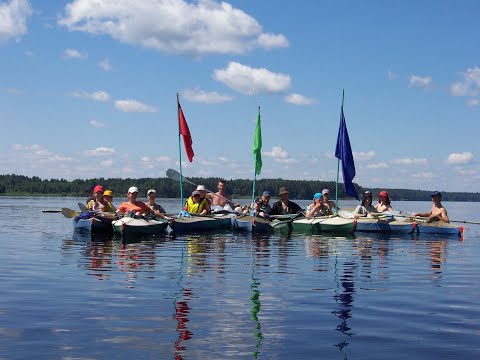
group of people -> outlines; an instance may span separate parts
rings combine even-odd
[[[209,214],[213,209],[219,208],[231,211],[241,204],[232,202],[232,197],[226,191],[226,180],[220,179],[217,185],[217,192],[208,192],[204,185],[198,185],[196,189],[191,193],[184,205],[184,211],[191,213],[203,215]]]
[[[270,206],[271,193],[266,191],[249,206],[242,208],[240,204],[232,201],[232,197],[226,191],[226,181],[221,179],[217,185],[217,192],[208,192],[204,185],[198,185],[185,202],[183,210],[189,213],[207,215],[214,209],[222,209],[267,218],[273,215],[304,214],[307,218],[332,215],[338,210],[335,202],[330,199],[330,189],[323,189],[321,193],[314,194],[312,203],[308,205],[305,213],[297,203],[289,200],[289,193],[287,187],[280,187],[278,195],[280,199]],[[156,203],[156,190],[152,189],[147,191],[147,202],[137,201],[138,188],[133,186],[128,189],[127,201],[122,203],[116,210],[112,203],[113,195],[112,190],[104,190],[103,186],[97,184],[93,189],[92,195],[87,201],[86,207],[90,210],[111,213],[122,215],[129,213],[140,215],[152,214],[161,218],[167,218],[166,212],[162,206]],[[361,204],[356,207],[353,213],[355,218],[366,217],[374,217],[385,212],[393,211],[388,191],[380,191],[378,198],[378,203],[373,205],[373,193],[365,190]],[[422,213],[413,213],[414,217],[425,217],[432,221],[440,221],[449,222],[447,212],[441,203],[441,193],[435,190],[431,195],[433,204],[430,211]]]
[[[92,191],[92,196],[87,201],[86,207],[88,210],[117,215],[123,215],[130,213],[137,215],[144,215],[151,214],[163,218],[167,218],[165,209],[160,205],[156,203],[156,189],[151,189],[147,191],[147,202],[138,201],[137,198],[139,192],[137,187],[133,186],[128,189],[127,196],[127,201],[122,203],[117,209],[112,205],[113,193],[111,190],[104,190],[103,186],[97,184]]]
[[[387,191],[382,191],[379,193],[378,202],[374,207],[372,204],[373,196],[371,191],[364,191],[363,198],[361,204],[356,207],[354,211],[354,218],[367,217],[373,217],[383,212],[393,211],[390,198]],[[431,195],[432,203],[432,207],[429,211],[422,213],[414,213],[412,217],[426,217],[430,221],[442,221],[448,223],[449,219],[446,209],[442,206],[441,200],[442,196],[440,192],[434,191]]]

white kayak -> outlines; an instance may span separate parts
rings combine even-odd
[[[125,236],[137,234],[142,235],[165,234],[164,233],[168,225],[168,221],[161,219],[149,219],[128,217],[124,217],[113,221],[112,224],[114,231]]]

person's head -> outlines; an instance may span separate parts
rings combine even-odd
[[[113,192],[110,190],[105,190],[103,194],[103,197],[104,201],[109,202],[111,202],[113,199]]]
[[[262,194],[261,199],[263,200],[264,204],[268,204],[270,200],[271,196],[269,191],[264,191]]]
[[[381,191],[379,194],[378,202],[383,204],[389,206],[391,203],[388,192],[386,191]]]
[[[98,200],[102,199],[104,191],[104,190],[103,186],[99,185],[96,185],[93,190],[93,194],[97,200]]]
[[[440,192],[436,191],[434,191],[431,195],[432,201],[436,204],[441,202],[441,198],[442,196]]]
[[[373,204],[372,203],[372,199],[373,197],[372,192],[367,190],[367,191],[364,192],[362,202],[362,206],[369,205]]]
[[[329,196],[329,189],[323,189],[322,191],[322,195],[324,199],[328,200]]]
[[[259,210],[264,204],[263,200],[261,198],[257,198],[254,202],[254,208],[255,210]]]
[[[149,189],[147,192],[147,199],[153,201],[151,200],[155,201],[156,197],[156,190],[153,189]]]
[[[198,185],[196,189],[196,191],[200,192],[201,198],[204,198],[207,192],[205,186],[203,185]]]
[[[194,203],[199,203],[201,201],[201,197],[202,195],[200,191],[196,190],[192,192],[191,197]]]
[[[217,188],[219,192],[224,192],[226,187],[226,180],[221,179],[218,181]]]
[[[323,193],[315,193],[313,197],[313,201],[314,203],[318,203],[323,201],[322,194]]]
[[[285,187],[281,187],[279,190],[279,195],[282,201],[283,202],[288,201],[289,193],[287,188]]]
[[[127,198],[132,201],[135,201],[137,196],[138,196],[138,192],[139,192],[137,187],[133,186],[129,188],[127,194]]]

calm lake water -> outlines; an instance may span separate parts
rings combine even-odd
[[[348,237],[274,234],[261,235],[227,232],[177,237],[147,237],[124,243],[120,240],[95,239],[73,232],[72,222],[60,213],[42,213],[43,209],[77,208],[78,198],[28,198],[0,197],[0,359],[226,359],[431,359],[480,358],[480,225],[466,225],[463,241],[456,237],[367,235],[358,233]],[[479,203],[445,203],[451,219],[480,221]],[[430,208],[430,202],[393,202],[395,210],[422,211]],[[178,212],[180,200],[159,200],[169,212]],[[341,207],[352,207],[356,202],[340,202]]]

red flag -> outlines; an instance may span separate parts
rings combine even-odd
[[[186,153],[189,161],[192,162],[194,156],[194,152],[192,146],[192,139],[189,128],[188,126],[181,107],[180,103],[177,101],[178,105],[179,123],[179,127],[180,135],[182,135]]]

